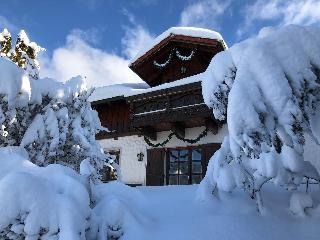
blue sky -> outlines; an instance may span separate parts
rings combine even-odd
[[[116,83],[141,81],[127,67],[129,59],[134,56],[141,47],[171,26],[191,26],[208,28],[220,32],[230,47],[235,43],[258,34],[260,29],[267,30],[271,27],[279,27],[290,24],[309,25],[320,26],[320,0],[200,0],[196,1],[190,0],[72,0],[65,1],[60,0],[11,0],[0,4],[0,29],[7,27],[11,32],[16,33],[21,29],[25,29],[31,39],[47,49],[46,53],[41,56],[40,61],[42,66],[41,75],[53,77],[59,80],[64,81],[75,75],[83,75],[87,77],[89,85],[96,86],[108,85]]]

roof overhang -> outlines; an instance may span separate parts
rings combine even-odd
[[[150,49],[144,54],[128,65],[134,71],[136,70],[137,66],[138,66],[152,57],[159,51],[166,46],[171,42],[177,42],[194,44],[207,46],[214,47],[215,47],[220,45],[224,50],[224,44],[221,40],[205,38],[188,36],[182,35],[170,34],[169,36],[161,41],[152,48]]]

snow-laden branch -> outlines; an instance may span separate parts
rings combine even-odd
[[[227,120],[229,134],[220,150],[212,158],[220,163],[210,165],[215,169],[208,172],[219,187],[228,177],[222,177],[223,169],[232,168],[233,174],[235,166],[239,166],[245,188],[254,188],[255,192],[259,192],[263,184],[257,184],[258,180],[271,178],[276,182],[289,188],[298,185],[303,175],[319,180],[319,174],[309,162],[305,162],[303,158],[304,147],[306,136],[310,135],[316,143],[320,141],[319,123],[320,101],[320,29],[311,27],[287,26],[264,37],[258,37],[244,41],[215,56],[206,72],[206,77],[203,83],[203,94],[205,102],[213,111],[215,118],[222,120]],[[232,186],[239,185],[238,181]],[[249,181],[253,176],[253,182]],[[232,187],[227,189],[232,191]]]

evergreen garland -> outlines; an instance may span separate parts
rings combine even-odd
[[[203,137],[207,136],[208,132],[208,131],[207,127],[203,132],[200,133],[198,137],[194,139],[190,139],[184,138],[180,136],[179,135],[176,131],[172,132],[168,135],[167,139],[160,143],[155,144],[150,141],[145,135],[144,138],[144,139],[147,144],[152,147],[163,147],[171,140],[173,136],[175,136],[180,140],[186,142],[190,144],[194,144],[201,140]]]
[[[188,55],[190,56],[185,56],[180,53],[178,49],[176,49],[175,52],[178,59],[183,61],[187,61],[191,60],[191,59],[194,55],[196,51],[196,49],[191,51],[192,52]]]
[[[177,48],[173,48],[170,52],[170,53],[167,60],[166,61],[162,63],[158,63],[156,60],[153,61],[153,65],[158,68],[161,69],[165,68],[172,60],[173,54],[175,54],[178,59],[184,61],[190,61],[195,54],[195,53],[197,49],[192,50],[188,57],[181,54]]]

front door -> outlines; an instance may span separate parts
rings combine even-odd
[[[207,167],[209,160],[216,150],[218,150],[221,144],[208,144],[193,147],[170,149],[168,149],[167,154],[167,172],[167,181],[166,181],[168,185],[178,185],[199,184],[205,175]]]
[[[146,185],[152,186],[171,185],[180,185],[199,184],[205,175],[209,160],[216,150],[220,149],[220,144],[215,143],[213,144],[208,144],[196,146],[180,148],[169,148],[167,149],[163,148],[147,149],[147,156],[146,179]]]

